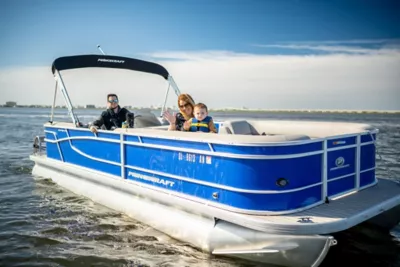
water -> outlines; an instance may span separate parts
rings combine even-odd
[[[228,258],[210,256],[185,243],[176,241],[118,212],[108,209],[85,198],[74,194],[56,185],[49,179],[31,176],[33,164],[29,159],[32,149],[32,142],[35,135],[43,135],[43,123],[49,120],[49,109],[0,108],[0,114],[0,266],[225,266],[260,266],[260,265]],[[337,235],[338,246],[332,247],[322,266],[359,266],[400,267],[400,225],[387,234],[370,227],[361,226]],[[238,113],[220,113],[210,114],[217,118],[242,117],[280,119],[313,120],[348,121],[369,123],[380,129],[377,143],[382,160],[377,157],[377,175],[381,177],[400,177],[400,116],[385,114],[346,114]],[[84,122],[90,121],[100,114],[101,110],[81,110],[77,111]],[[55,120],[69,121],[66,110],[57,110]]]

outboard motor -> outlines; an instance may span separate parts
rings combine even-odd
[[[128,124],[128,128],[134,128],[134,114],[129,112],[129,113],[126,114],[126,123]]]

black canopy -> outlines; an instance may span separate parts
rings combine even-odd
[[[79,55],[77,56],[70,56],[57,58],[52,65],[52,69],[53,75],[57,69],[58,71],[71,69],[91,67],[112,68],[125,69],[156,74],[160,75],[166,79],[168,79],[169,73],[165,68],[158,64],[141,60],[123,57],[116,56],[102,55]]]

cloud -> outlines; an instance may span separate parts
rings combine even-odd
[[[366,52],[362,53],[338,53],[344,50],[338,48],[330,54],[318,55],[279,55],[231,54],[224,51],[218,54],[214,51],[208,51],[192,53],[186,52],[156,53],[152,56],[158,56],[184,59],[184,61],[167,61],[163,62],[176,77],[178,83],[184,91],[193,92],[196,100],[208,103],[212,106],[217,107],[224,106],[277,109],[281,108],[314,109],[391,109],[400,110],[400,77],[399,73],[400,65],[400,50],[387,50],[383,53]]]
[[[237,107],[276,109],[339,109],[400,110],[400,74],[400,51],[395,49],[387,50],[383,53],[341,53],[339,49],[328,54],[316,55],[264,55],[226,51],[160,51],[146,56],[166,67],[173,76],[181,91],[191,93],[196,101],[206,103],[210,108]],[[124,72],[112,80],[108,80],[108,74],[116,74],[114,70],[96,69],[92,71],[86,70],[75,73],[66,73],[65,79],[74,104],[89,104],[104,105],[104,95],[110,91],[121,95],[122,102],[127,105],[144,106],[154,104],[162,104],[166,85],[163,79],[149,75]],[[21,103],[38,103],[51,104],[55,84],[48,67],[32,68],[8,69],[0,70],[0,102],[15,100]],[[168,105],[176,105],[171,89]]]
[[[329,44],[334,45],[334,44],[338,45],[349,44],[356,44],[360,45],[365,44],[398,44],[400,43],[400,39],[394,38],[390,39],[358,39],[338,40],[334,40],[314,41],[296,41],[296,44],[305,44],[314,45]],[[293,42],[281,42],[284,44],[286,43],[293,44]]]
[[[319,41],[321,42],[314,41],[290,43],[270,44],[254,44],[251,46],[262,48],[277,48],[293,50],[307,50],[311,53],[316,51],[320,52],[333,53],[356,54],[388,54],[400,51],[400,39],[377,39],[373,40],[347,40],[325,41]]]
[[[238,53],[230,51],[218,50],[206,50],[204,51],[161,51],[148,54],[142,54],[145,56],[153,59],[164,60],[175,60],[198,61],[204,61],[212,59],[217,60],[226,60],[231,58],[252,57],[256,57],[256,55],[248,53]]]
[[[392,52],[387,50],[388,49],[382,50],[372,49],[360,47],[338,46],[316,45],[301,45],[295,44],[297,45],[257,45],[258,47],[273,48],[298,49],[296,50],[307,50],[320,51],[334,53],[339,53],[360,54],[370,54],[383,53],[387,53]]]

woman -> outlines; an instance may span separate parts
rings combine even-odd
[[[175,115],[170,114],[168,111],[164,112],[163,117],[170,123],[169,130],[174,131],[183,131],[183,126],[185,122],[194,117],[193,112],[195,103],[194,102],[193,98],[188,94],[180,94],[178,97],[178,102],[179,112]]]

